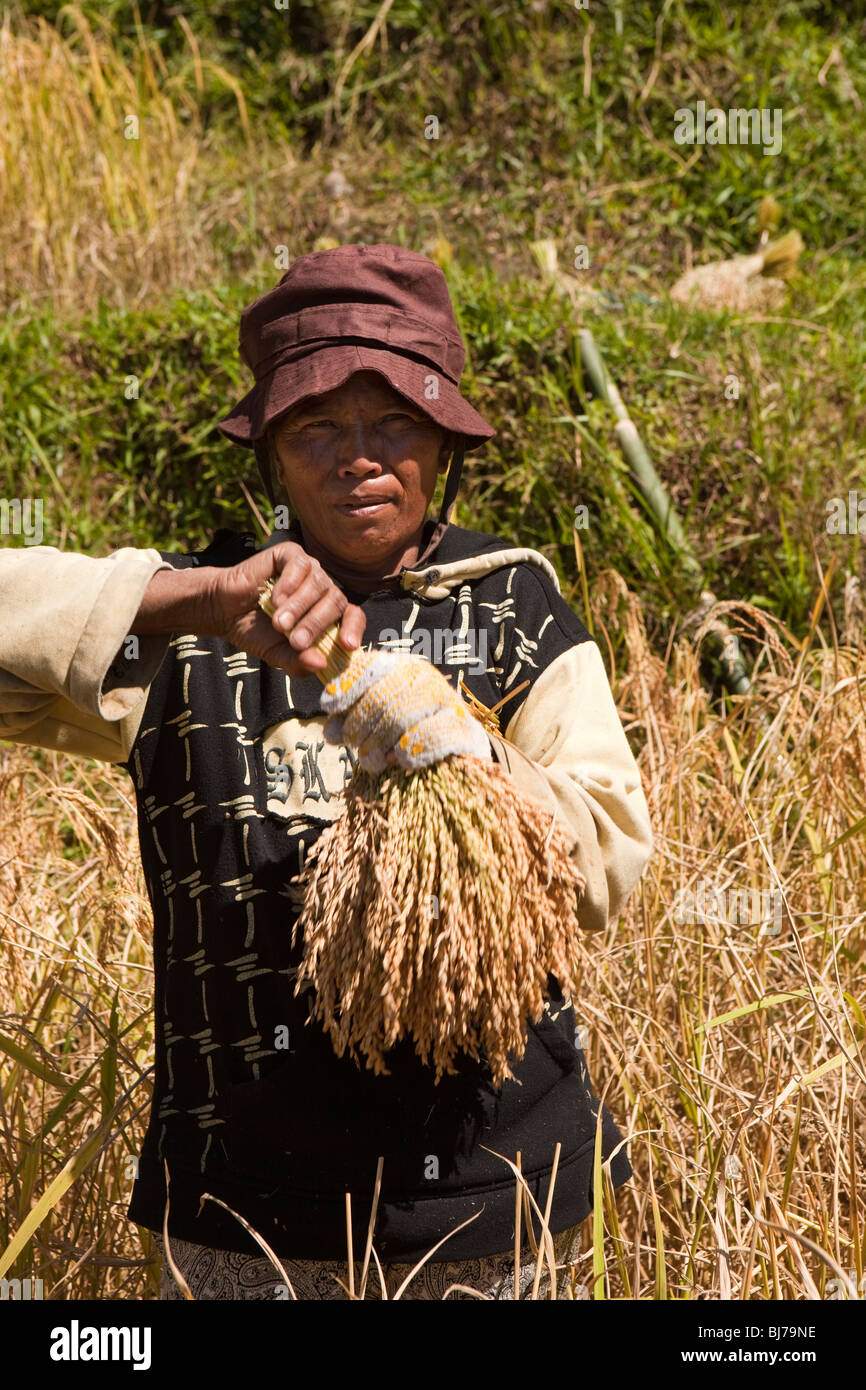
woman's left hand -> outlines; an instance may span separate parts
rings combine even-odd
[[[409,771],[428,766],[452,754],[489,758],[493,755],[487,734],[449,682],[431,663],[418,656],[373,651],[354,656],[351,668],[326,686],[321,699],[321,709],[332,716],[324,731],[327,742],[357,746],[362,769],[376,774],[394,762]]]

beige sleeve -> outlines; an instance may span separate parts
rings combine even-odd
[[[598,644],[589,640],[562,653],[536,680],[526,700],[505,728],[505,736],[516,748],[492,735],[493,752],[524,792],[546,805],[571,842],[572,857],[586,878],[586,888],[579,910],[580,924],[588,931],[600,930],[618,917],[647,864],[653,850],[653,835],[639,771],[618,715]]]
[[[158,570],[171,568],[154,549],[121,548],[104,558],[95,558],[46,546],[0,549],[0,739],[75,753],[111,762],[128,758],[144,709],[147,691],[164,657],[170,640],[168,636],[138,636],[130,653],[122,650],[150,579]]]

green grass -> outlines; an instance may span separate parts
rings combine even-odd
[[[459,512],[460,523],[521,538],[553,559],[567,589],[576,579],[570,524],[578,501],[590,507],[590,528],[581,535],[590,576],[611,560],[643,598],[653,639],[662,644],[675,616],[695,599],[632,489],[611,483],[620,463],[610,416],[579,392],[575,315],[541,284],[528,244],[538,236],[554,236],[565,269],[577,243],[589,247],[590,267],[576,273],[603,295],[585,314],[693,540],[715,592],[765,605],[802,637],[816,594],[818,562],[864,573],[859,538],[824,534],[825,503],[864,477],[864,272],[860,263],[866,171],[858,146],[866,62],[858,31],[818,4],[712,5],[629,6],[618,26],[614,6],[592,14],[553,2],[539,9],[484,5],[465,10],[396,1],[387,18],[387,51],[379,38],[347,75],[338,112],[308,98],[328,91],[379,7],[296,7],[292,19],[223,2],[193,23],[201,53],[239,82],[255,133],[251,154],[239,128],[237,98],[227,81],[206,73],[198,96],[205,141],[189,217],[207,217],[207,263],[223,267],[214,284],[190,284],[187,264],[141,297],[121,266],[95,305],[67,306],[58,318],[35,286],[23,286],[0,335],[0,485],[5,495],[44,497],[48,543],[101,552],[120,544],[201,545],[217,524],[255,528],[240,482],[267,512],[252,455],[222,441],[213,424],[249,386],[236,354],[239,309],[276,282],[275,245],[300,255],[323,233],[341,240],[391,240],[424,249],[443,234],[455,248],[449,279],[469,351],[466,388],[500,433],[468,461]],[[750,250],[756,245],[758,201],[770,189],[807,245],[783,322],[685,313],[665,298],[691,245],[696,262]],[[700,97],[724,106],[762,104],[784,110],[783,151],[774,159],[751,147],[677,147],[672,138],[674,111]],[[152,5],[140,30],[128,5],[84,6],[124,55],[147,33],[174,80],[193,71],[194,53],[168,7]],[[340,221],[321,191],[321,175],[336,162],[347,169],[354,191]],[[276,168],[282,145],[287,157],[285,178],[262,178],[264,153]],[[423,138],[429,113],[440,115],[440,139]],[[842,62],[815,79],[836,44]],[[124,398],[130,375],[139,377],[139,399]],[[739,399],[724,397],[732,373],[738,378]],[[398,84],[379,80],[406,66]],[[27,7],[54,17],[54,4]],[[838,590],[829,611],[840,621]]]
[[[855,1067],[814,1075],[838,1050],[802,990],[808,984],[852,1052],[863,1044],[860,878],[864,754],[857,655],[834,648],[844,617],[842,574],[865,576],[861,537],[826,535],[826,503],[866,478],[863,104],[866,98],[864,8],[805,0],[571,5],[395,0],[375,41],[361,50],[380,0],[292,0],[290,14],[262,4],[85,3],[93,35],[70,8],[45,0],[8,11],[31,78],[0,102],[0,148],[14,131],[38,131],[41,154],[29,183],[0,186],[0,496],[44,499],[45,543],[99,555],[121,545],[197,548],[220,526],[257,529],[243,490],[269,515],[252,454],[227,443],[214,426],[250,384],[236,354],[240,309],[277,282],[276,247],[308,253],[320,238],[454,248],[447,274],[469,354],[464,389],[499,434],[466,462],[457,523],[539,549],[555,564],[574,609],[585,613],[572,532],[575,505],[587,505],[591,525],[580,534],[595,625],[650,799],[659,850],[640,890],[585,961],[592,1075],[609,1077],[640,1181],[616,1198],[597,1182],[593,1232],[578,1275],[597,1297],[715,1298],[720,1290],[714,1210],[732,1250],[735,1297],[802,1298],[808,1291],[791,1251],[748,1225],[757,1190],[767,1184],[766,1218],[784,1218],[862,1276],[862,1143]],[[156,1296],[152,1243],[123,1219],[151,1084],[149,925],[127,786],[119,771],[49,753],[0,749],[4,834],[0,895],[10,965],[3,978],[4,1054],[0,1251],[30,1217],[12,1273],[44,1272],[54,1297]],[[762,606],[782,641],[762,654],[754,698],[718,716],[684,646],[669,650],[669,636],[696,598],[627,478],[608,409],[583,391],[576,330],[590,325],[718,596]],[[696,264],[755,249],[760,199],[770,191],[806,245],[786,309],[777,315],[687,314],[666,297],[691,255]],[[757,943],[745,966],[724,925],[682,930],[669,911],[682,878],[730,868],[752,884],[768,882],[756,824],[790,893],[799,938]],[[751,147],[680,147],[673,142],[674,112],[697,101],[783,110],[783,151],[772,158]],[[541,281],[530,243],[554,237],[563,269],[585,244],[590,266],[573,272],[597,294],[580,318]],[[766,706],[796,774],[788,783],[761,744]],[[141,106],[143,150],[126,146],[116,122],[132,100]],[[354,191],[336,207],[322,188],[329,169],[344,168]],[[754,1105],[804,1077],[797,1099],[767,1118]],[[66,1163],[78,1163],[79,1178],[40,1225]],[[820,575],[836,561],[828,602],[810,629]],[[726,1156],[738,1155],[746,1178],[718,1194]],[[104,201],[94,172],[107,149],[115,197]],[[66,58],[32,20],[58,21]],[[777,1022],[755,1002],[788,993]],[[174,167],[189,157],[189,182],[173,197]],[[603,573],[612,566],[629,585],[633,605]],[[805,1257],[823,1292],[829,1269]],[[427,116],[440,119],[439,140],[424,138]]]

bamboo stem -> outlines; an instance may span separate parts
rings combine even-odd
[[[595,394],[611,407],[616,417],[615,429],[623,454],[663,536],[677,553],[685,572],[696,587],[703,587],[703,572],[676,511],[640,437],[615,382],[611,378],[591,331],[581,328],[578,335],[583,368]]]
[[[602,355],[589,329],[581,329],[578,334],[582,366],[595,394],[611,407],[616,417],[615,431],[630,471],[649,507],[658,529],[678,558],[683,572],[692,586],[702,589],[700,607],[704,608],[715,602],[715,596],[704,588],[703,571],[676,511],[642,441],[619,391],[608,371]],[[705,637],[707,648],[719,662],[723,684],[730,693],[744,696],[751,688],[751,679],[742,655],[737,637],[723,621],[719,620]]]
[[[333,623],[314,645],[326,658],[327,665],[314,673],[324,686],[348,668],[355,654],[348,652],[338,644],[340,623]],[[270,578],[260,590],[259,606],[269,617],[273,617],[275,610],[271,601],[271,597],[275,581]]]

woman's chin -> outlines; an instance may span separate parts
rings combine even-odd
[[[398,524],[400,519],[393,506],[385,506],[380,509],[371,509],[368,514],[335,509],[332,518],[330,532],[322,539],[334,553],[339,553],[346,562],[351,563],[353,558],[370,562],[378,558],[386,560],[401,544],[405,547],[411,543],[412,533]]]
[[[372,579],[395,570],[395,560],[405,555],[419,539],[424,517],[413,526],[407,525],[405,516],[392,505],[371,512],[369,516],[348,513],[338,508],[331,508],[325,515],[318,518],[315,532],[310,529],[309,537],[339,565]]]
[[[375,576],[378,566],[387,567],[400,544],[399,538],[385,532],[371,520],[363,524],[353,522],[346,526],[335,525],[334,531],[327,539],[326,544],[336,560],[347,567]]]

